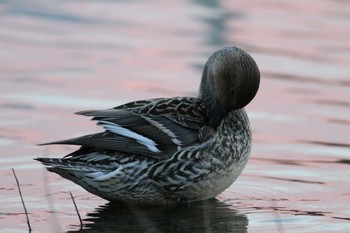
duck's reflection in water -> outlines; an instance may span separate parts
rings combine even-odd
[[[247,232],[248,220],[244,214],[239,213],[230,206],[214,199],[201,202],[193,203],[185,207],[181,206],[175,207],[168,207],[150,206],[144,207],[121,204],[110,203],[106,205],[98,207],[95,212],[89,213],[87,218],[83,220],[84,226],[82,232],[126,232],[130,233],[139,232],[171,232],[182,233],[189,232],[193,233],[218,232],[222,233],[231,232]]]

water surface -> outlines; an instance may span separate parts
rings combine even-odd
[[[68,191],[73,192],[86,230],[92,232],[166,232],[347,232],[350,228],[350,134],[350,23],[350,3],[346,1],[313,0],[281,1],[267,0],[209,1],[183,0],[171,2],[158,1],[25,1],[0,1],[0,178],[0,228],[4,232],[28,232],[27,224],[11,168],[15,169],[20,182],[32,227],[37,232],[78,232],[81,226]],[[76,148],[69,146],[36,147],[38,143],[68,138],[101,130],[86,118],[71,114],[80,110],[109,108],[131,100],[147,98],[196,95],[203,65],[210,53],[224,44],[234,44],[248,51],[258,63],[262,76],[261,88],[255,99],[247,108],[253,129],[254,143],[250,161],[240,178],[214,201],[206,201],[187,208],[149,208],[116,206],[90,194],[74,184],[48,172],[31,158],[39,156],[63,156]]]

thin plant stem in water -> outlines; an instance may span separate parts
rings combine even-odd
[[[69,192],[75,208],[77,214],[80,222],[80,230],[84,229],[83,228],[83,225],[81,217],[79,212],[74,198],[71,192]]]
[[[23,207],[25,212],[27,223],[29,230],[30,233],[32,230],[30,223],[28,214],[23,198],[20,187],[19,182],[14,169],[12,167],[12,171],[16,181],[19,193]]]

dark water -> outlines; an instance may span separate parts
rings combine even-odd
[[[96,232],[146,232],[206,232],[349,232],[350,226],[350,24],[350,2],[337,0],[283,1],[266,0],[212,1],[183,0],[170,2],[159,1],[34,1],[0,1],[0,178],[0,232],[28,232],[27,224],[11,168],[15,167],[34,232],[77,232],[81,226],[68,191],[73,193],[82,217],[85,231]],[[235,44],[249,52],[256,59],[262,74],[261,88],[255,99],[247,108],[253,129],[254,143],[250,161],[240,178],[215,200],[195,204],[189,207],[168,208],[116,206],[89,194],[76,185],[47,172],[31,158],[39,156],[62,156],[76,148],[68,146],[36,147],[37,143],[73,137],[101,130],[87,119],[71,114],[80,110],[109,108],[130,100],[158,97],[196,95],[202,67],[209,54],[223,44]]]
[[[246,216],[231,208],[232,207],[216,200],[209,200],[211,201],[199,202],[187,207],[176,207],[172,208],[168,207],[163,208],[155,207],[124,206],[120,205],[106,205],[95,209],[95,212],[88,213],[85,222],[85,232],[149,232],[191,232],[195,233],[210,232],[247,232],[248,220]],[[79,232],[74,230],[72,232]]]

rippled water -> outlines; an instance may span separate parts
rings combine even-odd
[[[94,232],[169,232],[348,232],[350,228],[350,34],[350,2],[337,0],[281,1],[270,0],[206,1],[97,1],[34,1],[0,1],[0,167],[0,228],[2,232],[27,232],[27,224],[11,168],[16,170],[33,229],[37,232],[80,231],[79,221],[68,191],[74,194],[86,231]],[[253,129],[254,143],[250,161],[240,178],[216,200],[173,209],[114,206],[99,198],[91,195],[72,183],[47,172],[31,158],[39,156],[62,156],[75,148],[68,146],[36,147],[37,143],[67,138],[99,131],[88,119],[71,114],[79,110],[112,107],[131,100],[165,96],[196,95],[202,67],[209,54],[223,44],[235,44],[251,53],[259,65],[262,75],[261,89],[255,99],[247,108]]]

